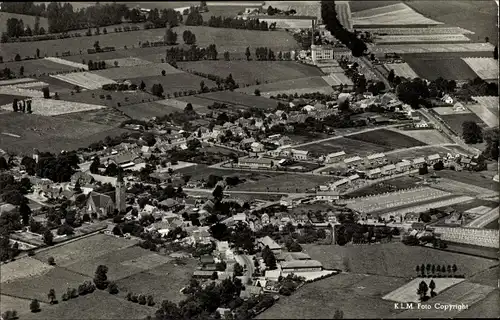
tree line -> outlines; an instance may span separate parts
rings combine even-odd
[[[243,29],[250,30],[256,30],[267,31],[276,29],[276,22],[269,24],[265,21],[259,21],[259,19],[249,19],[245,20],[241,18],[237,18],[217,16],[211,16],[208,22],[208,27],[223,28]]]

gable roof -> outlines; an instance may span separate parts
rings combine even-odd
[[[89,196],[90,197],[97,208],[104,208],[111,202],[113,205],[113,200],[110,195],[108,195],[101,193],[94,192],[92,191]]]

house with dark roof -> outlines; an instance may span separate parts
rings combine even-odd
[[[91,192],[88,197],[86,205],[86,209],[87,213],[97,217],[104,217],[108,215],[113,213],[115,208],[114,196],[114,192],[109,194],[98,193],[96,192]]]

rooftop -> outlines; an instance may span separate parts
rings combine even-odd
[[[322,267],[322,263],[316,260],[293,260],[291,261],[285,261],[281,263],[281,265],[282,269],[301,268],[313,268]]]
[[[265,237],[258,239],[258,242],[264,244],[262,245],[267,246],[272,250],[276,250],[281,249],[281,246],[277,243],[271,238],[269,236],[265,236]]]

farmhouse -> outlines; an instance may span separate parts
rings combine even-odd
[[[281,269],[283,273],[290,272],[300,272],[317,271],[321,271],[323,268],[321,262],[314,260],[295,260],[291,261],[285,261],[281,262]]]
[[[292,149],[291,152],[292,158],[295,160],[307,160],[310,152],[303,150]]]
[[[114,163],[118,166],[125,169],[125,168],[129,168],[135,166],[136,164],[143,163],[144,161],[139,155],[133,152],[128,152],[126,153],[120,154],[113,157],[108,158],[108,164],[110,163]]]
[[[335,153],[331,153],[326,156],[325,161],[327,163],[334,163],[343,160],[346,155],[345,151],[340,151]]]
[[[252,152],[258,153],[266,151],[265,150],[265,148],[263,144],[255,141],[250,144],[250,149],[251,147]]]
[[[328,45],[311,45],[311,56],[313,63],[315,63],[322,62],[326,60],[330,60],[334,59],[334,54],[333,47]]]
[[[264,158],[252,158],[246,157],[248,158],[239,158],[238,163],[239,167],[248,167],[257,169],[258,168],[264,168],[269,169],[273,167],[274,166],[274,162],[270,159]]]
[[[266,237],[260,238],[257,240],[258,246],[262,249],[266,247],[267,246],[270,248],[273,253],[278,255],[280,254],[282,249],[280,245],[273,240],[273,239],[268,236],[264,236]]]
[[[396,164],[396,171],[401,173],[409,170],[411,166],[411,163],[408,161],[401,161]]]
[[[381,169],[383,175],[391,175],[395,173],[396,171],[396,166],[393,164],[388,164],[390,165],[383,166]]]
[[[380,177],[381,173],[381,169],[379,168],[374,168],[376,169],[372,169],[367,172],[366,175],[369,179],[375,179],[379,177]]]
[[[436,164],[434,163],[440,162],[438,161],[442,158],[441,157],[439,154],[432,154],[427,157],[427,162],[431,165]]]
[[[420,157],[413,159],[412,163],[414,167],[422,167],[425,162],[425,161],[424,157]]]

